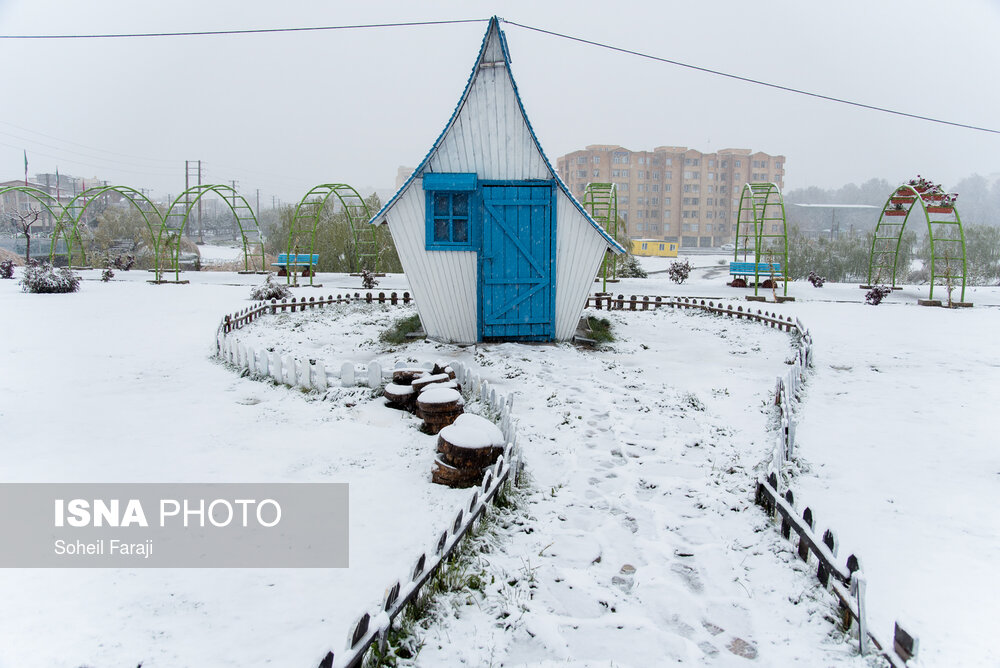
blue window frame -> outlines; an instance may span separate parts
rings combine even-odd
[[[479,207],[477,175],[473,173],[432,173],[424,175],[423,184],[426,195],[426,249],[431,250],[474,250],[478,247],[476,241],[476,215]]]

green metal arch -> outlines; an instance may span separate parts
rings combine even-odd
[[[760,279],[758,266],[768,255],[772,256],[777,252],[781,260],[786,279],[784,283],[784,295],[787,296],[788,280],[788,250],[786,213],[782,195],[777,185],[773,183],[756,182],[744,184],[741,194],[737,216],[734,260],[738,260],[742,250],[745,262],[751,249],[751,238],[755,269],[755,295],[758,294]],[[768,232],[766,228],[767,224],[775,224],[780,221],[780,232]]]
[[[582,204],[584,208],[590,215],[618,243],[618,222],[617,189],[615,183],[587,183]],[[602,291],[607,292],[608,275],[610,270],[612,282],[617,280],[617,255],[609,250],[605,254],[601,264]]]
[[[19,185],[0,188],[0,197],[9,192],[20,192],[37,202],[41,207],[45,209],[55,222],[55,227],[50,245],[50,262],[53,260],[55,243],[58,239],[56,232],[60,229],[59,224],[65,212],[57,199],[46,192],[37,188],[30,186],[23,186]],[[68,240],[67,243],[67,252],[70,253],[70,248]]]
[[[367,224],[372,215],[365,201],[353,187],[347,184],[328,183],[315,186],[306,193],[296,207],[290,226],[287,248],[289,256],[298,249],[292,248],[299,233],[309,231],[309,254],[314,254],[316,234],[321,214],[328,200],[333,196],[339,202],[347,220],[350,238],[353,245],[351,270],[357,273],[366,268],[378,274],[378,250],[375,226]],[[314,272],[310,272],[309,281],[312,286]],[[291,282],[293,272],[288,272],[287,280]]]
[[[953,272],[952,261],[961,259],[961,294],[960,301],[964,301],[967,276],[966,250],[964,232],[956,204],[949,207],[950,212],[938,211],[934,202],[945,193],[937,190],[920,192],[911,185],[904,184],[899,186],[891,193],[882,210],[873,236],[868,275],[868,285],[881,284],[891,270],[891,286],[895,289],[899,247],[906,224],[918,201],[927,225],[931,257],[929,299],[933,299],[934,286],[943,279],[945,283],[960,277]],[[945,260],[945,274],[940,274],[937,263],[938,259]],[[944,230],[957,230],[957,234],[942,235]],[[943,250],[947,255],[937,256],[938,250]]]
[[[142,216],[153,243],[154,261],[158,258],[159,248],[156,242],[157,232],[162,223],[160,213],[155,204],[140,191],[129,186],[97,186],[86,190],[76,195],[64,209],[64,215],[57,224],[53,237],[57,239],[61,232],[66,238],[68,262],[72,266],[72,247],[71,240],[74,235],[80,244],[81,259],[86,263],[86,257],[78,224],[83,219],[87,209],[100,197],[110,192],[118,193],[134,207]],[[71,234],[67,234],[66,229],[70,223],[72,226]],[[53,257],[54,246],[50,251],[50,262]]]
[[[179,280],[179,268],[180,245],[190,214],[194,206],[204,195],[213,192],[221,196],[228,206],[236,219],[240,231],[244,254],[244,270],[251,270],[251,256],[245,223],[252,222],[257,234],[260,248],[261,270],[265,270],[264,240],[255,213],[246,200],[231,186],[220,184],[204,184],[191,187],[180,194],[171,204],[163,219],[157,238],[157,248],[163,247],[169,252],[175,279]],[[156,275],[158,281],[160,277],[159,253],[157,253]],[[164,245],[163,234],[167,232],[167,239]]]

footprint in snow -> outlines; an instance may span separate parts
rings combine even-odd
[[[696,569],[689,565],[677,562],[671,565],[671,570],[679,576],[693,593],[700,593],[704,590],[704,586]]]

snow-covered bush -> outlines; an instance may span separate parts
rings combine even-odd
[[[64,293],[75,292],[79,289],[81,281],[80,277],[67,268],[56,269],[47,262],[40,262],[32,260],[25,268],[20,283],[24,292],[35,293]]]
[[[0,262],[0,279],[12,279],[14,272],[14,265],[13,261],[8,259]]]
[[[882,285],[875,285],[866,294],[866,302],[871,305],[877,305],[881,303],[885,297],[892,293],[892,289],[888,286]]]
[[[106,266],[124,271],[129,271],[135,263],[136,259],[132,254],[119,254],[114,257],[109,256],[106,260]]]
[[[109,282],[114,276],[114,272],[109,265],[102,271],[101,280],[104,282]]]
[[[667,271],[669,279],[674,282],[680,284],[689,277],[690,272],[692,268],[689,261],[686,258],[683,262],[679,261],[672,261]]]
[[[264,283],[254,288],[251,293],[251,298],[258,301],[268,301],[274,299],[286,299],[292,296],[291,290],[285,285],[278,283],[273,280],[273,274],[268,274]]]
[[[367,290],[374,289],[378,284],[374,273],[366,269],[361,271],[362,284],[363,288]]]
[[[826,280],[825,277],[819,276],[815,271],[811,271],[806,279],[815,287],[822,288]]]
[[[623,259],[618,269],[618,278],[647,278],[648,274],[641,266],[635,256],[628,254]]]

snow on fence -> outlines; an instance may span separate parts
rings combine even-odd
[[[490,383],[462,362],[451,362],[466,400],[479,400],[485,416],[497,422],[505,441],[504,452],[487,472],[481,484],[476,486],[436,540],[432,549],[417,555],[410,570],[386,588],[381,605],[375,610],[364,612],[350,628],[345,646],[338,657],[331,651],[320,661],[319,668],[359,668],[375,643],[384,651],[394,621],[419,595],[422,587],[429,582],[495,499],[502,486],[509,482],[517,483],[523,466],[518,440],[517,421],[512,414],[513,398],[498,393]],[[373,298],[370,292],[366,298],[354,297],[320,300],[262,303],[224,318],[217,333],[217,357],[251,373],[271,377],[284,384],[324,390],[332,378],[347,386],[359,384],[375,388],[382,385],[383,371],[377,361],[363,365],[345,361],[338,372],[327,371],[321,361],[302,362],[289,355],[283,358],[276,353],[258,352],[238,342],[232,332],[264,314],[289,309],[302,311],[309,307],[364,300],[371,303]],[[409,303],[409,294],[405,292],[401,301],[393,292],[388,304]],[[386,303],[381,292],[377,303]],[[407,366],[402,362],[398,362],[398,369]],[[391,378],[391,369],[385,372]]]
[[[352,295],[350,293],[333,295],[317,298],[285,299],[259,303],[230,315],[225,316],[219,328],[222,333],[228,333],[245,325],[266,313],[274,314],[279,311],[284,312],[288,309],[292,312],[303,311],[333,304],[368,303],[389,304],[394,306],[402,304],[407,305],[413,301],[409,293],[405,292],[400,296],[394,291],[387,296],[383,291],[374,296],[370,291],[363,295],[357,292]]]
[[[698,298],[650,297],[600,295],[587,298],[587,306],[595,309],[642,311],[664,307],[689,309],[694,308],[739,319],[747,318],[797,335],[795,359],[786,375],[777,377],[774,400],[778,410],[779,427],[775,444],[766,467],[767,475],[758,479],[755,499],[769,517],[780,516],[780,529],[783,537],[791,541],[795,532],[798,557],[808,564],[814,558],[817,564],[816,575],[822,586],[831,590],[838,600],[844,630],[857,632],[860,654],[868,653],[870,643],[895,668],[903,668],[908,660],[917,654],[919,641],[896,622],[893,637],[893,647],[889,647],[867,626],[864,601],[866,583],[859,558],[852,553],[842,567],[836,560],[838,545],[835,533],[828,528],[820,537],[812,508],[806,507],[800,518],[795,509],[794,493],[789,489],[780,492],[782,473],[794,453],[795,437],[795,406],[808,369],[813,366],[813,341],[808,329],[796,318],[733,306]]]
[[[779,315],[757,309],[754,313],[749,307],[745,308],[741,305],[734,309],[732,305],[723,306],[723,302],[706,301],[705,299],[655,296],[639,296],[633,295],[628,299],[619,294],[617,298],[610,296],[593,296],[588,298],[586,306],[602,310],[618,310],[641,311],[655,310],[663,307],[688,309],[693,308],[726,315],[740,319],[747,318],[770,325],[784,331],[791,331],[797,326],[791,317],[783,318]]]

